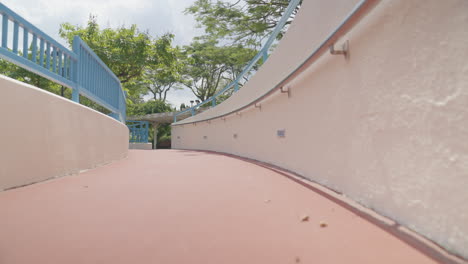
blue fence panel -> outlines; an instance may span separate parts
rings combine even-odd
[[[1,26],[2,32],[1,36],[0,57],[43,77],[66,87],[73,89],[72,100],[79,103],[79,94],[84,96],[113,112],[111,116],[125,123],[126,113],[126,103],[125,94],[118,79],[113,73],[91,49],[86,43],[77,36],[73,39],[73,52],[59,43],[4,5],[0,3]],[[9,32],[9,24],[13,23],[13,32]],[[9,41],[10,36],[13,40]]]
[[[132,143],[148,143],[149,127],[149,122],[147,121],[127,121],[127,125],[129,129],[129,141]]]
[[[192,107],[179,112],[174,115],[174,122],[177,122],[177,116],[178,116],[187,112],[191,112],[192,116],[195,115],[197,109],[206,104],[211,102],[212,106],[216,106],[216,98],[224,93],[230,89],[234,89],[234,92],[237,92],[239,88],[239,84],[243,78],[249,74],[261,58],[265,62],[268,58],[268,52],[278,35],[281,31],[285,25],[292,14],[299,4],[301,0],[291,0],[283,15],[272,32],[269,37],[260,50],[254,57],[246,66],[240,75],[236,79],[214,95],[206,100]]]
[[[75,73],[76,75],[76,85],[74,89],[75,98],[78,93],[82,94],[108,109],[119,116],[118,120],[125,120],[125,95],[121,87],[120,81],[110,69],[106,65],[81,38],[75,36],[73,43],[73,51],[78,57]]]

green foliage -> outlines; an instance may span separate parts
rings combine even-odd
[[[178,84],[182,82],[181,70],[182,68],[181,52],[179,48],[172,46],[174,35],[170,34],[167,34],[155,41],[155,50],[159,59],[158,63],[146,65],[143,76],[143,80],[138,84],[142,87],[145,87],[149,93],[153,96],[154,100],[166,101],[168,91],[172,89],[182,89]]]
[[[173,111],[173,110],[169,104],[164,102],[160,100],[149,100],[149,101],[136,104],[128,104],[127,107],[127,116],[139,116],[156,113],[170,112]]]
[[[273,1],[265,0],[240,0],[234,3],[221,1],[201,0],[197,0],[194,4],[185,10],[185,13],[194,15],[199,27],[205,28],[206,36],[220,40],[221,39],[233,43],[242,44],[248,47],[256,47],[260,46],[262,40],[269,35],[274,28],[289,4],[289,0],[277,0]],[[294,11],[294,17],[299,7]],[[279,34],[280,39],[283,34]]]
[[[171,138],[171,136],[169,135],[163,135],[165,136],[158,137],[158,141],[157,147],[158,149],[165,148],[170,148]]]
[[[104,114],[108,115],[112,112],[111,111],[104,107],[96,103],[84,96],[80,95],[80,104],[81,104],[95,110]]]
[[[128,28],[122,27],[115,29],[108,28],[101,30],[94,16],[91,16],[86,27],[76,26],[66,23],[62,24],[60,30],[60,36],[68,41],[71,46],[74,36],[77,35],[85,41],[88,45],[114,73],[120,80],[123,85],[142,76],[144,67],[149,63],[154,62],[154,58],[150,57],[151,51],[151,38],[147,33],[138,31],[136,24]]]
[[[184,64],[185,66],[183,70],[184,85],[191,89],[195,96],[203,101],[214,95],[220,89],[226,84],[237,78],[238,75],[247,63],[256,53],[256,51],[239,45],[235,46],[218,46],[216,40],[210,40],[202,42],[196,41],[185,47],[184,54],[186,58]]]
[[[145,68],[149,65],[156,65],[158,62],[157,49],[152,38],[145,32],[138,31],[136,24],[127,28],[123,26],[116,29],[108,28],[100,29],[96,21],[96,17],[90,16],[88,23],[86,27],[76,26],[69,23],[65,23],[60,26],[60,36],[68,41],[71,47],[75,35],[78,35],[114,73],[118,77],[124,88],[127,92],[130,100],[135,103],[139,101],[141,96],[147,93],[146,88],[138,84],[142,81]]]

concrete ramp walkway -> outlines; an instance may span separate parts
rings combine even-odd
[[[255,263],[436,263],[436,261],[356,213],[275,171],[240,159],[210,153],[174,150],[159,151],[140,151],[134,150],[124,160],[73,176],[66,177],[0,193],[0,264],[45,263],[49,264],[100,263],[159,263],[163,264],[178,263],[222,264]]]

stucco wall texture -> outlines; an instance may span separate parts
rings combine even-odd
[[[311,54],[318,46],[344,19],[359,1],[353,0],[305,0],[299,13],[285,36],[269,59],[243,89],[218,106],[207,111],[173,125],[173,148],[209,150],[234,154],[274,164],[295,172],[338,191],[368,207],[397,221],[436,242],[454,253],[468,257],[468,32],[468,0],[404,0],[382,1],[354,28],[342,40],[350,40],[350,60],[345,60],[343,56],[326,54],[297,78],[290,83],[291,97],[279,92],[261,103],[261,109],[253,107],[222,119],[193,123],[221,115],[246,104],[273,87]],[[277,130],[285,129],[285,137],[277,137]]]
[[[107,116],[81,105],[48,92],[0,75],[0,88],[2,95],[0,99],[0,191],[56,177],[72,174],[123,158],[128,154],[128,130],[125,125]]]

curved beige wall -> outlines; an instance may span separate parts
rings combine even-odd
[[[81,170],[89,169],[125,157],[128,150],[128,130],[125,125],[107,116],[88,108],[48,92],[0,75],[0,191],[6,189],[41,181],[51,178],[77,173]]]
[[[254,108],[242,111],[241,115],[232,115],[224,119],[192,123],[224,114],[253,100],[275,85],[294,68],[298,65],[336,28],[359,1],[341,0],[305,0],[302,9],[283,40],[267,62],[243,89],[219,106],[177,123],[172,130],[172,147],[182,149],[201,149],[230,153],[271,163],[298,173],[338,191],[420,233],[456,253],[468,258],[468,29],[468,0],[404,0],[382,1],[342,40],[350,40],[351,58],[347,61],[341,56],[327,54],[291,83],[292,97],[278,93],[261,103],[261,110]],[[277,137],[278,129],[286,129],[286,138]]]

